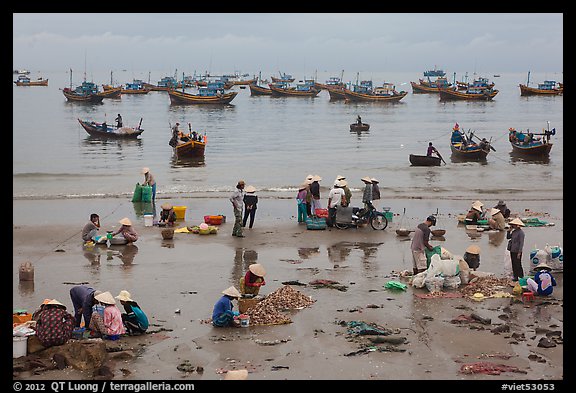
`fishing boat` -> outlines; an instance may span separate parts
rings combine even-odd
[[[408,94],[404,91],[397,92],[395,88],[395,85],[391,83],[383,83],[382,87],[377,87],[372,89],[368,87],[364,88],[361,88],[363,86],[357,86],[360,88],[343,91],[348,101],[359,101],[382,102],[398,102]]]
[[[450,141],[450,145],[452,153],[452,158],[455,158],[460,161],[476,161],[485,160],[490,150],[495,150],[485,138],[481,139],[475,136],[474,132],[469,131],[468,135],[460,131],[457,124],[453,129],[452,135]],[[480,141],[478,142],[474,141],[474,137]]]
[[[439,157],[434,156],[420,155],[410,154],[409,156],[409,160],[412,166],[440,166],[441,162],[441,158]]]
[[[121,98],[122,93],[122,89],[120,86],[116,87],[114,87],[107,85],[103,85],[103,91],[96,94],[104,98]]]
[[[495,83],[494,82],[490,83],[488,79],[489,78],[482,77],[478,77],[480,78],[474,80],[472,83],[456,81],[456,85],[459,91],[460,90],[466,90],[471,87],[473,88],[488,89],[493,89],[495,85]]]
[[[438,69],[437,70],[436,65],[433,70],[430,70],[424,71],[424,76],[427,77],[444,77],[446,74],[446,72],[440,69]]]
[[[341,89],[346,87],[346,84],[342,81],[342,77],[332,76],[324,83],[315,82],[314,87],[323,90],[337,89]],[[342,76],[343,74],[344,70],[343,72],[342,70]]]
[[[25,69],[17,69],[19,70],[14,70],[13,73],[16,74],[23,74],[25,75],[30,74],[30,71]]]
[[[135,139],[145,130],[141,128],[142,119],[137,127],[121,127],[119,128],[101,123],[99,123],[92,121],[88,121],[82,120],[78,118],[77,120],[87,133],[91,136],[110,138],[122,138]]]
[[[439,89],[440,100],[458,100],[481,101],[487,101],[491,100],[498,94],[499,90],[495,89],[490,89],[479,87],[475,87],[469,86],[466,91],[460,91],[456,89]]]
[[[220,81],[221,82],[210,82],[205,86],[198,87],[198,94],[185,93],[183,88],[181,92],[180,90],[169,90],[168,93],[172,104],[229,104],[236,96],[239,92],[225,92],[223,87],[224,83]]]
[[[522,84],[519,84],[521,96],[542,95],[558,95],[563,94],[563,84],[557,82],[553,80],[546,80],[542,83],[538,83],[538,87],[530,87],[530,72],[528,72],[528,76],[526,85]]]
[[[101,103],[105,97],[99,94],[98,86],[95,83],[86,81],[85,77],[81,85],[76,87],[75,89],[72,89],[72,71],[70,68],[70,87],[62,89],[64,95],[68,101],[88,103]]]
[[[290,75],[285,73],[281,73],[279,70],[280,77],[281,78],[279,78],[272,76],[271,77],[272,82],[279,82],[288,83],[292,83],[296,80]]]
[[[272,93],[272,96],[282,96],[305,97],[310,97],[315,98],[320,92],[320,90],[313,87],[308,83],[299,83],[294,87],[288,84],[284,83],[270,83],[269,87]]]
[[[48,86],[48,79],[44,79],[40,76],[37,80],[33,81],[25,74],[20,74],[17,79],[17,80],[13,82],[18,86]]]
[[[267,87],[266,86],[262,86],[261,73],[259,73],[259,75],[255,80],[254,82],[249,84],[249,87],[251,92],[251,96],[253,96],[272,95],[272,91]]]
[[[370,127],[370,124],[366,123],[353,123],[351,124],[350,125],[350,131],[352,131],[357,132],[368,131]]]
[[[205,148],[207,144],[207,138],[205,134],[202,141],[196,141],[191,139],[185,142],[180,140],[176,146],[173,146],[173,150],[175,155],[178,159],[186,158],[203,157],[205,152]]]
[[[343,87],[331,87],[327,89],[331,101],[338,100],[346,100],[346,94],[347,87],[345,86]]]
[[[160,78],[162,79],[156,83],[158,84],[154,85],[149,83],[144,83],[144,87],[149,90],[152,91],[166,91],[174,89],[176,89],[178,85],[178,83],[175,77],[169,76],[165,76],[167,77]]]
[[[410,81],[413,91],[413,93],[439,93],[439,89],[447,89],[453,86],[448,82],[446,77],[439,77],[434,80],[432,80],[429,78],[426,80],[420,78],[418,83]]]
[[[133,82],[127,83],[125,85],[121,90],[122,95],[123,94],[148,94],[150,90],[144,87],[144,82],[140,80],[134,79]]]
[[[518,131],[513,128],[509,128],[509,140],[512,146],[512,154],[530,157],[547,157],[549,154],[553,145],[550,141],[550,136],[555,135],[556,132],[554,127],[551,131],[550,126],[548,121],[548,128],[542,130],[542,133],[533,133],[528,130],[526,132]],[[539,135],[541,137],[535,137],[535,135]]]

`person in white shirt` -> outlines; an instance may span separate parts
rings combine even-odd
[[[327,226],[333,226],[336,218],[336,212],[337,206],[341,204],[343,197],[345,200],[345,193],[343,188],[346,184],[344,180],[338,180],[334,185],[332,189],[330,190],[328,198],[328,215]]]

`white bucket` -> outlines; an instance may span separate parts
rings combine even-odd
[[[243,327],[249,327],[250,325],[250,317],[246,315],[242,318],[240,318],[240,326]]]
[[[153,215],[145,214],[144,217],[144,223],[145,227],[149,227],[153,226]]]
[[[17,358],[28,355],[27,354],[27,338],[25,335],[24,337],[14,336],[13,339],[13,358]]]

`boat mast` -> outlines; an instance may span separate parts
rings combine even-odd
[[[70,90],[72,90],[72,68],[70,68]]]
[[[530,72],[529,70],[528,72],[527,82],[526,86],[529,86]]]

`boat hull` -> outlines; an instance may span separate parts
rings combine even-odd
[[[135,130],[135,132],[129,133],[125,133],[107,132],[102,129],[102,127],[99,127],[89,122],[81,120],[82,119],[77,119],[86,132],[91,136],[101,137],[108,138],[131,139],[135,139],[144,131],[143,129]]]
[[[346,89],[330,88],[328,90],[327,88],[330,98],[330,100],[334,101],[335,100],[346,100],[346,96],[345,93]]]
[[[231,102],[236,96],[239,92],[231,92],[219,95],[213,96],[201,96],[192,94],[184,93],[180,91],[174,90],[170,90],[168,93],[172,104],[227,104]]]
[[[269,86],[273,96],[283,96],[306,97],[316,97],[321,91],[313,88],[307,91],[299,91],[294,88],[290,88],[286,89],[275,86],[271,84]]]
[[[121,89],[121,94],[130,94],[134,95],[141,94],[148,94],[150,90],[148,89]]]
[[[359,123],[354,123],[350,124],[350,131],[356,131],[354,132],[364,131],[368,131],[370,127],[371,126],[367,123],[357,124]]]
[[[79,95],[72,92],[64,88],[63,93],[65,97],[66,97],[68,101],[78,102],[91,103],[101,103],[104,98],[104,97],[97,94],[83,95]]]
[[[413,82],[411,81],[410,83],[412,87],[413,91],[413,93],[439,93],[440,88],[436,87],[432,87],[424,85],[420,83]]]
[[[232,84],[235,85],[249,85],[254,84],[257,82],[257,78],[253,78],[255,79],[247,80],[242,80],[232,81]]]
[[[454,144],[452,143],[450,144],[453,157],[455,157],[461,160],[470,160],[474,161],[481,160],[485,160],[490,150],[482,150],[478,145],[476,148],[468,150],[464,150],[460,148],[461,144]]]
[[[522,146],[511,142],[512,148],[512,154],[530,157],[544,157],[548,156],[554,143],[546,143],[535,145]]]
[[[525,85],[521,84],[519,85],[521,93],[521,96],[542,95],[558,95],[563,94],[563,87],[558,89],[546,90],[535,88],[529,87]]]
[[[196,141],[189,141],[174,147],[174,152],[177,158],[187,158],[200,157],[204,156],[205,148],[205,143]]]
[[[445,89],[440,89],[439,92],[441,100],[458,100],[481,101],[490,101],[498,94],[499,90],[494,90],[490,92],[485,92],[481,94],[471,94],[455,90]]]
[[[109,88],[104,88],[104,91],[98,93],[98,95],[104,98],[121,98],[121,87],[113,88],[107,87]]]
[[[409,156],[409,160],[412,166],[440,166],[441,162],[441,160],[439,157],[431,156],[418,155],[410,154]]]
[[[42,80],[33,81],[27,82],[15,81],[13,82],[17,85],[15,86],[48,86],[48,79],[44,79]]]
[[[381,102],[398,102],[407,95],[407,92],[401,92],[393,95],[387,96],[383,96],[367,94],[362,93],[354,92],[350,90],[346,90],[344,94],[345,94],[347,100],[352,101],[358,101]]]
[[[251,95],[255,96],[260,95],[272,95],[272,91],[268,88],[262,87],[255,84],[250,84],[249,86],[251,93]]]

